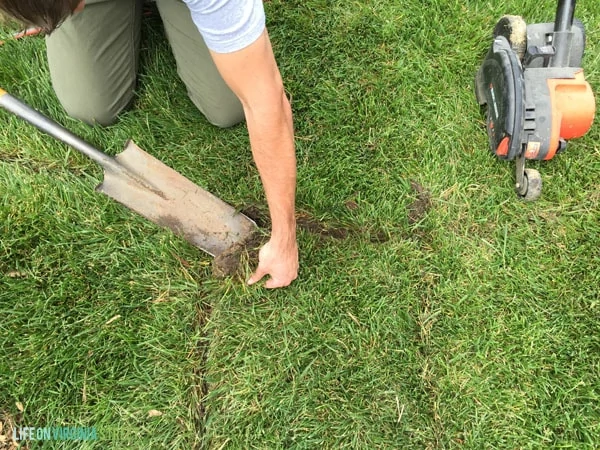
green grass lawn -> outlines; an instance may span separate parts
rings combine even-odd
[[[484,119],[473,95],[473,76],[491,42],[491,30],[503,13],[521,14],[529,23],[553,21],[555,1],[361,0],[272,0],[266,4],[270,33],[295,114],[298,164],[298,211],[305,224],[300,231],[301,273],[291,288],[275,291],[211,277],[211,259],[164,229],[160,229],[92,189],[103,177],[97,165],[5,113],[0,113],[0,419],[5,435],[14,427],[88,426],[99,429],[97,442],[28,442],[20,448],[247,449],[447,449],[599,448],[600,444],[600,136],[598,125],[552,161],[527,164],[543,173],[544,187],[541,200],[525,204],[513,194],[514,164],[497,160],[488,150]],[[65,117],[51,89],[42,38],[10,41],[0,48],[0,85],[113,155],[129,139],[234,206],[267,214],[259,178],[251,158],[245,126],[216,130],[195,110],[178,78],[157,17],[146,19],[139,90],[134,108],[108,129],[93,129]],[[577,15],[587,27],[586,77],[596,91],[600,85],[600,2],[579,2]],[[0,449],[14,449],[9,438]]]

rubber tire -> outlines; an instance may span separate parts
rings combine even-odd
[[[542,190],[542,179],[540,174],[537,170],[533,169],[527,168],[524,173],[524,180],[526,185],[525,194],[518,194],[521,199],[528,202],[532,202],[537,200],[541,196]]]
[[[505,37],[508,41],[512,49],[516,54],[520,62],[522,62],[527,50],[527,25],[522,16],[504,15],[497,23],[493,31],[494,38],[501,36]]]

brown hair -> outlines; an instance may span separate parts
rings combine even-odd
[[[41,27],[46,33],[50,33],[71,15],[81,0],[0,0],[0,11],[4,12],[11,17],[20,21],[27,25],[31,25]]]

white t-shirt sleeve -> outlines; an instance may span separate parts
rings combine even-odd
[[[203,37],[206,44],[210,50],[219,53],[230,53],[241,49],[255,42],[262,33],[265,27],[265,15],[262,0],[184,0],[191,12],[192,19]]]

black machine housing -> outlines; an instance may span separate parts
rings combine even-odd
[[[498,34],[476,76],[476,96],[480,105],[488,105],[488,133],[491,150],[501,159],[514,160],[527,146],[528,142],[540,142],[540,148],[536,155],[527,156],[527,159],[545,160],[550,152],[564,150],[565,142],[560,144],[564,147],[556,150],[549,147],[552,108],[547,79],[574,79],[576,73],[581,67],[585,46],[585,32],[580,22],[576,21],[569,32],[555,32],[555,23],[546,23],[527,25],[526,30],[527,51],[521,60],[510,41],[510,36]],[[568,52],[563,55],[557,55],[554,42],[563,38],[569,45]]]
[[[557,131],[552,129],[557,108],[551,80],[575,80],[578,76],[583,77],[581,66],[584,53],[586,37],[583,25],[574,18],[575,1],[560,0],[558,4],[555,22],[527,25],[520,16],[505,16],[497,24],[494,30],[494,40],[475,78],[475,91],[478,103],[486,107],[487,129],[491,151],[499,158],[505,160],[517,160],[517,193],[530,200],[536,199],[541,191],[541,179],[536,171],[524,169],[525,159],[547,160],[566,148],[566,140],[557,137]],[[528,194],[528,175],[535,178],[536,187]]]

